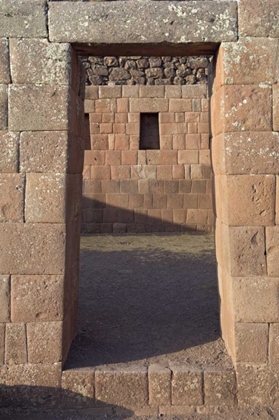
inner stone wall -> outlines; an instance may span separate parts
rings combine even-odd
[[[90,136],[85,153],[83,180],[83,231],[98,233],[113,233],[200,230],[212,230],[213,224],[211,185],[211,169],[209,143],[208,104],[207,86],[203,84],[190,86],[91,86],[86,89],[85,111],[89,116]],[[140,115],[145,113],[158,113],[160,146],[158,150],[140,150]]]

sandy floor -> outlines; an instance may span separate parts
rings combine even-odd
[[[218,293],[213,234],[191,234],[178,235],[153,235],[99,236],[84,236],[81,242],[81,269],[79,319],[78,334],[70,352],[66,367],[82,367],[106,365],[139,364],[147,365],[154,362],[168,365],[186,362],[204,367],[210,365],[228,367],[231,363],[220,337],[219,324]]]

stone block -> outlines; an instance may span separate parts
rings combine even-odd
[[[11,300],[10,291],[10,276],[6,275],[7,276],[1,275],[0,278],[0,322],[9,322],[10,320],[10,305],[11,307],[10,298]]]
[[[255,277],[247,277],[245,278],[234,278],[232,281],[233,297],[235,316],[235,321],[242,323],[270,323],[279,321],[279,303],[277,298],[279,287],[279,278]]]
[[[267,264],[267,271],[269,276],[274,277],[278,277],[279,269],[279,248],[278,244],[279,236],[279,226],[275,226],[271,227],[271,226],[266,228],[266,242]]]
[[[272,368],[277,368],[279,360],[279,324],[277,323],[271,323],[269,327],[269,348],[268,352],[269,356],[269,363]]]
[[[99,98],[99,87],[97,86],[86,86],[85,93],[85,99],[90,100],[94,100]]]
[[[222,85],[246,85],[259,84],[263,85],[275,83],[278,79],[278,58],[274,52],[278,47],[278,40],[267,38],[256,38],[252,34],[253,38],[240,38],[236,43],[223,43],[220,48],[218,53],[216,66],[217,70],[217,80],[214,81],[214,89],[218,89]]]
[[[23,216],[24,194],[24,185],[25,179],[22,174],[6,174],[0,173],[0,222],[23,222]]]
[[[62,394],[62,406],[68,408],[75,408],[79,407],[83,408],[95,404],[94,397],[95,390],[94,385],[95,374],[94,370],[83,370],[81,369],[77,370],[71,369],[62,372],[62,380],[61,387],[63,391]]]
[[[27,336],[28,358],[28,362],[32,364],[41,363],[43,364],[48,363],[53,363],[61,361],[62,357],[62,328],[63,324],[62,321],[58,321],[54,322],[43,322],[27,323]]]
[[[191,99],[170,99],[169,102],[169,111],[172,112],[191,112],[192,110],[192,103]]]
[[[0,325],[0,366],[4,364],[5,348],[5,324],[3,323],[1,324]]]
[[[236,383],[236,379],[234,370],[225,370],[213,369],[207,368],[204,372],[204,383],[205,405],[220,406],[224,405],[229,406],[236,404],[236,396],[237,392]]]
[[[66,221],[66,176],[63,174],[50,174],[45,173],[43,174],[29,173],[26,177],[26,193],[25,216],[26,222],[31,223],[62,223]]]
[[[105,403],[120,405],[127,407],[132,406],[139,406],[146,405],[148,401],[148,386],[147,369],[144,367],[133,366],[125,368],[121,368],[121,370],[114,370],[109,368],[97,369],[95,373],[95,398]]]
[[[42,85],[10,85],[9,92],[9,105],[10,109],[9,120],[9,129],[12,131],[26,131],[30,130],[34,131],[61,130],[67,130],[69,127],[68,117],[69,99],[69,91],[68,87],[59,85],[54,86]]]
[[[27,354],[26,341],[27,343],[26,334],[26,328],[25,324],[21,323],[6,323],[5,346],[5,364],[23,364],[27,363]]]
[[[273,130],[275,131],[279,131],[279,86],[277,85],[273,85],[273,91],[272,89],[273,97]]]
[[[63,312],[64,292],[63,288],[64,280],[63,276],[53,276],[49,275],[35,276],[34,275],[20,276],[14,275],[11,280],[11,318],[12,322],[31,322],[56,321],[63,320]]]
[[[207,98],[208,94],[208,89],[206,84],[197,85],[199,84],[195,85],[185,85],[181,86],[182,96],[183,99],[202,99]]]
[[[0,38],[0,58],[1,56],[0,63],[0,84],[4,83],[10,83],[10,79],[9,60],[9,42],[7,38]]]
[[[5,37],[24,38],[47,38],[47,32],[46,15],[47,13],[45,0],[35,0],[11,3],[11,0],[2,0],[1,4],[0,25],[0,37],[7,36]]]
[[[0,173],[12,173],[17,172],[18,164],[18,155],[19,137],[19,133],[10,132],[6,131],[0,131],[0,147],[1,151],[0,160]]]
[[[8,121],[8,92],[7,85],[3,84],[0,84],[0,130],[5,130],[7,129]]]
[[[265,246],[264,228],[258,227],[230,227],[229,230],[230,254],[230,274],[233,276],[260,276],[266,274]]]
[[[275,177],[272,175],[263,176],[265,175],[241,175],[239,176],[224,176],[224,188],[227,188],[226,196],[227,196],[227,203],[222,203],[223,207],[227,204],[227,208],[223,212],[223,221],[231,226],[266,226],[273,225],[275,221]],[[240,202],[242,206],[238,206]]]
[[[267,363],[268,349],[268,323],[236,323],[235,328],[236,352],[236,362],[244,362],[254,364],[263,364]]]
[[[161,112],[167,112],[169,103],[168,99],[158,98],[131,98],[129,102],[129,112],[133,113],[142,112],[148,112],[152,113]]]
[[[179,165],[184,164],[198,164],[199,160],[199,154],[198,150],[178,150],[178,163]]]
[[[262,37],[279,38],[279,31],[277,18],[278,16],[278,4],[277,0],[256,0],[252,3],[248,0],[241,0],[239,3],[239,33],[241,37]]]
[[[99,86],[99,98],[120,98],[121,96],[122,90],[122,86]]]
[[[203,405],[203,376],[202,371],[197,368],[190,367],[184,366],[171,366],[172,374],[172,405],[189,406],[194,406]]]
[[[163,366],[158,365],[154,364],[150,364],[148,371],[149,395],[149,405],[171,405],[171,370]]]
[[[217,174],[277,174],[277,171],[279,159],[278,149],[279,137],[279,133],[271,132],[253,132],[229,133],[221,134],[213,138],[212,143],[212,153],[214,173]]]
[[[19,39],[10,39],[10,52],[11,74],[13,83],[18,84],[36,84],[59,85],[68,85],[71,81],[71,46],[68,44],[63,44],[51,43],[46,39]]]
[[[192,13],[192,5],[185,2],[178,6],[163,2],[158,10],[156,3],[149,1],[132,4],[128,7],[120,2],[114,2],[111,6],[104,3],[92,4],[69,3],[65,4],[55,3],[50,4],[49,21],[50,40],[60,42],[72,42],[102,44],[126,44],[128,39],[130,44],[156,44],[154,52],[163,51],[167,54],[166,45],[175,43],[184,45],[196,42],[204,43],[205,38],[209,45],[204,48],[211,50],[212,44],[224,41],[235,41],[237,34],[237,9],[234,2],[225,2],[209,4],[204,2],[195,6],[195,14]],[[94,25],[83,25],[94,20]],[[208,13],[213,19],[208,19]],[[202,26],[203,30],[196,30]],[[123,31],[118,31],[120,26]],[[161,50],[160,45],[165,45]],[[107,16],[104,21],[103,16]],[[155,32],[153,28],[157,28]]]
[[[43,391],[44,399],[49,398],[50,388],[56,388],[55,393],[60,386],[61,379],[61,363],[47,364],[31,364],[27,363],[22,365],[9,365],[5,366],[0,369],[0,381],[5,385],[10,386],[19,385],[23,385],[35,387],[37,392]],[[43,390],[38,389],[41,387],[47,387]],[[33,392],[32,398],[36,398]],[[25,390],[28,392],[28,389]],[[30,387],[29,390],[30,393]]]
[[[6,223],[0,223],[0,235],[1,239],[0,248],[0,272],[15,274],[63,274],[65,267],[65,226],[60,224],[50,224],[44,223],[40,224]]]
[[[139,88],[139,97],[148,98],[148,97],[155,98],[164,98],[165,96],[165,87],[164,85],[158,86],[150,86],[140,85]]]
[[[278,401],[277,392],[279,381],[278,374],[271,368],[265,365],[251,365],[243,363],[239,363],[237,367],[238,399],[239,406],[254,407],[273,406]]]

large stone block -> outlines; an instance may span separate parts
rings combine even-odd
[[[278,277],[279,273],[279,226],[275,226],[271,227],[271,226],[266,228],[266,242],[267,264],[267,271],[269,276],[274,277]]]
[[[59,85],[67,85],[70,83],[71,69],[71,46],[68,44],[49,43],[47,39],[19,39],[10,39],[10,54],[11,72],[13,83],[18,84],[36,84]]]
[[[233,297],[236,322],[245,323],[260,323],[279,322],[279,304],[278,300],[279,284],[279,279],[275,278],[271,279],[266,277],[249,277],[245,278],[236,278],[232,279]]]
[[[59,224],[45,224],[0,223],[0,235],[1,239],[0,248],[0,272],[15,274],[63,274],[65,266],[65,225]]]
[[[163,366],[153,364],[150,365],[148,370],[149,390],[149,404],[154,405],[171,405],[171,370]]]
[[[64,276],[53,276],[49,275],[35,276],[30,275],[26,276],[20,276],[14,275],[11,280],[11,318],[12,322],[31,322],[54,321],[63,320],[63,306],[64,292],[63,288],[64,280]]]
[[[61,387],[63,391],[62,394],[62,406],[69,408],[75,408],[79,407],[83,408],[95,404],[94,398],[95,390],[94,384],[95,376],[95,372],[92,370],[75,370],[70,369],[62,372],[62,380]]]
[[[277,392],[279,384],[279,378],[277,372],[268,366],[264,365],[251,365],[243,363],[239,363],[237,367],[238,401],[239,406],[254,407],[272,406],[277,403],[278,405],[278,394]]]
[[[258,276],[266,274],[265,245],[264,228],[258,227],[229,227],[230,255],[230,274],[233,276]]]
[[[121,405],[126,407],[131,406],[139,406],[146,405],[148,401],[148,386],[147,369],[143,367],[135,367],[121,368],[121,370],[115,370],[108,368],[98,369],[95,373],[95,398],[105,403],[112,404]]]
[[[8,322],[10,319],[10,276],[6,276],[2,275],[0,277],[0,322]]]
[[[195,13],[193,13],[193,6],[186,1],[178,5],[163,1],[158,9],[156,2],[150,1],[128,3],[114,2],[110,5],[101,2],[96,4],[64,3],[54,3],[50,4],[49,20],[50,40],[60,42],[69,42],[103,44],[149,44],[161,44],[166,52],[166,44],[173,43],[184,45],[194,43],[218,43],[222,41],[235,41],[237,34],[237,15],[235,2],[222,2],[218,3],[204,2],[195,4]],[[156,45],[157,52],[160,45]],[[208,45],[210,50],[213,45]]]
[[[23,222],[23,216],[24,194],[24,184],[25,180],[24,175],[20,174],[0,174],[0,222]]]
[[[9,129],[13,131],[27,131],[32,130],[36,131],[59,130],[67,130],[69,125],[68,119],[69,97],[69,91],[68,87],[59,85],[54,86],[42,85],[10,85],[9,92],[9,105],[10,109],[9,120]]]
[[[61,223],[66,222],[66,176],[63,174],[54,174],[48,173],[41,174],[31,173],[26,175],[26,193],[25,216],[26,222],[34,223]]]
[[[34,399],[36,392],[40,393],[42,390],[44,394],[44,398],[49,398],[50,389],[51,387],[55,388],[59,388],[61,383],[61,363],[47,364],[26,364],[28,363],[20,365],[7,365],[0,368],[0,382],[5,385],[10,386],[17,385],[23,385],[37,387],[33,394],[32,393]],[[40,387],[47,387],[44,389],[40,389]],[[26,390],[28,394],[28,389],[26,389]],[[30,388],[29,391],[30,394]]]
[[[47,12],[45,0],[36,0],[17,2],[12,2],[9,0],[1,0],[0,25],[0,37],[11,37],[38,38],[47,37],[47,33],[46,16]]]
[[[10,132],[6,131],[0,131],[0,148],[1,152],[0,157],[0,172],[7,173],[12,173],[17,172],[18,168],[18,155],[19,137],[19,133]]]
[[[43,322],[27,323],[27,338],[28,358],[28,362],[33,364],[40,363],[44,364],[47,363],[53,363],[58,362],[62,360],[62,330],[63,324],[61,320],[56,322]]]
[[[259,84],[263,85],[275,83],[278,79],[278,57],[274,52],[278,47],[278,39],[258,38],[252,38],[241,38],[236,42],[223,43],[220,47],[217,57],[216,68],[216,77],[214,81],[214,89],[218,89],[222,85],[246,85]]]
[[[10,81],[9,57],[9,43],[7,38],[4,38],[0,39],[0,83],[9,83]]]
[[[217,406],[224,405],[228,406],[236,404],[236,381],[235,374],[234,370],[221,370],[217,369],[206,369],[204,373],[204,384],[205,404],[208,405]]]
[[[252,2],[249,0],[240,0],[239,5],[239,32],[240,36],[245,37],[249,36],[254,37],[264,37],[277,38],[279,37],[278,16],[278,0],[255,0]]]
[[[273,368],[277,368],[278,367],[279,357],[279,323],[271,323],[269,329],[269,363]]]
[[[25,324],[21,323],[7,323],[6,326],[5,349],[5,364],[22,364],[27,363],[27,351],[26,342],[27,344],[26,335],[26,328]]]
[[[171,366],[172,374],[172,405],[185,405],[190,406],[203,405],[203,378],[202,371],[197,368],[189,367],[185,366]]]
[[[279,87],[276,83],[275,85],[273,85],[273,125],[273,130],[275,131],[279,131]]]
[[[263,364],[267,363],[268,349],[268,323],[236,323],[235,327],[236,349],[236,362],[245,362],[253,364]]]
[[[3,84],[0,84],[0,130],[5,130],[7,129],[8,121],[8,92],[7,85]]]
[[[272,131],[272,93],[271,88],[265,85],[261,86],[246,85],[240,86],[232,86],[224,85],[213,95],[211,103],[212,105],[212,116],[213,114],[212,124],[213,136],[217,135],[221,132],[231,132],[254,131],[261,132],[268,131]]]
[[[226,189],[227,203],[223,201],[222,206],[227,205],[223,212],[223,222],[231,226],[267,226],[275,224],[275,176],[271,175],[263,176],[256,175],[250,176],[241,175],[239,176],[219,176],[219,178],[223,178],[224,189]]]
[[[279,133],[271,132],[258,132],[222,133],[212,139],[212,161],[214,173],[218,175],[227,174],[278,174],[279,155],[278,151],[279,137]]]
[[[129,107],[129,111],[132,113],[143,112],[167,112],[169,103],[168,99],[158,98],[131,98],[130,101]]]

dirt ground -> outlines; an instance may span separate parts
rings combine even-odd
[[[218,292],[213,234],[154,234],[145,235],[106,236],[102,235],[86,236],[82,237],[80,258],[81,272],[78,334],[72,346],[66,368],[111,365],[117,367],[139,364],[146,366],[154,362],[167,365],[176,364],[185,362],[203,367],[210,365],[230,368],[231,362],[220,337],[219,322]]]

